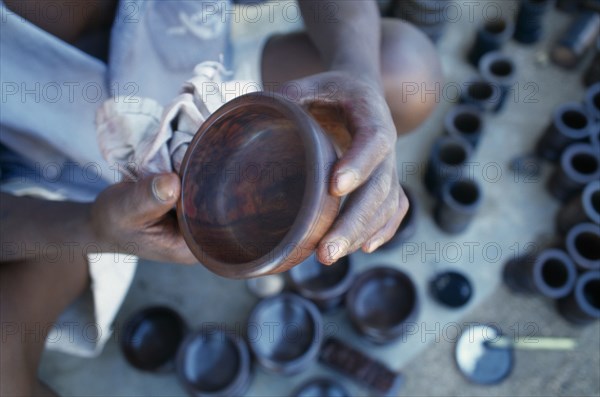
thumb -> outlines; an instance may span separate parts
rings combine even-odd
[[[147,177],[135,183],[126,194],[126,213],[129,218],[136,223],[141,224],[148,224],[158,220],[173,208],[180,194],[180,181],[178,176],[172,172],[165,174],[160,174]]]

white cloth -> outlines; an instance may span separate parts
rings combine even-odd
[[[132,179],[156,173],[179,171],[181,163],[190,142],[201,125],[208,117],[228,100],[240,94],[238,87],[246,87],[243,93],[249,93],[249,85],[239,81],[224,82],[222,76],[227,74],[222,64],[215,62],[203,62],[194,68],[195,76],[185,83],[180,94],[164,109],[155,101],[150,98],[134,98],[130,103],[120,100],[108,100],[97,111],[97,121],[98,144],[103,155],[109,164],[117,164],[125,178]],[[230,98],[223,93],[235,93]]]
[[[227,16],[231,6],[227,0],[163,1],[120,0],[111,33],[109,60],[108,64],[44,31],[13,12],[0,1],[0,76],[3,89],[0,117],[0,190],[17,195],[29,195],[47,199],[89,202],[110,184],[119,181],[119,173],[114,164],[105,161],[98,146],[95,119],[98,106],[107,101],[120,101],[119,112],[138,112],[160,124],[163,106],[176,96],[183,82],[192,77],[194,65],[204,61],[230,60],[229,26],[231,19]],[[112,322],[128,290],[136,269],[136,259],[120,255],[108,254],[89,259],[91,289],[61,315],[56,327],[52,329],[47,341],[48,348],[88,357],[98,355],[111,334]],[[180,117],[181,129],[193,133],[192,124],[197,127],[199,120]],[[126,117],[112,121],[128,123],[131,131],[144,124]],[[187,100],[168,114],[186,114]],[[146,98],[136,104],[131,101],[134,96]]]

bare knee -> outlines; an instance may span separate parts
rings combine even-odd
[[[384,19],[382,25],[382,72],[386,95],[386,99],[391,110],[399,135],[411,131],[421,124],[432,112],[439,101],[439,95],[443,81],[441,66],[435,46],[425,35],[412,25],[396,19]]]
[[[1,328],[0,353],[0,395],[20,396],[55,395],[45,386],[40,384],[37,378],[37,371],[47,334],[59,314],[86,288],[88,281],[87,263],[82,259],[60,262],[51,262],[40,260],[4,263],[0,263],[0,324]]]
[[[20,366],[18,360],[11,360],[5,363],[3,359],[2,363],[3,367],[0,373],[3,380],[0,389],[0,396],[23,397],[49,397],[58,396],[54,391],[37,379],[36,371],[29,368],[24,368]],[[3,351],[3,355],[8,352]]]
[[[37,371],[39,360],[39,354],[46,337],[43,327],[39,323],[18,321],[18,317],[6,310],[2,314],[2,332],[0,344],[0,380],[0,396],[26,397],[41,396],[57,396],[50,388],[38,380]]]
[[[37,363],[31,361],[28,353],[29,347],[23,341],[24,334],[21,332],[23,324],[17,321],[15,316],[5,307],[3,307],[1,326],[2,330],[0,349],[0,378],[3,380],[0,383],[0,396],[33,396],[36,382]],[[3,300],[7,297],[2,296]]]
[[[433,110],[439,100],[442,78],[441,65],[434,45],[423,33],[408,23],[395,19],[384,19],[382,23],[381,64],[383,81],[386,91],[386,99],[391,109],[399,135],[414,129],[426,119]],[[305,32],[273,36],[265,47],[262,59],[262,80],[271,87],[275,84],[319,73],[326,70],[319,57],[319,53]]]

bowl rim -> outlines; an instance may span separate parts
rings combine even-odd
[[[568,295],[573,290],[577,277],[577,271],[575,265],[569,256],[564,250],[557,248],[551,248],[543,251],[535,257],[533,267],[533,279],[535,284],[535,288],[543,295],[550,298],[555,299],[561,298]],[[547,283],[543,275],[544,265],[550,260],[555,260],[563,264],[567,274],[566,279],[563,285],[556,287],[554,287]]]
[[[588,110],[585,105],[578,102],[568,102],[557,106],[554,110],[552,116],[553,125],[558,129],[560,134],[563,135],[572,140],[582,140],[589,136],[593,125],[593,121],[588,114]],[[586,125],[582,128],[574,128],[569,126],[564,122],[563,117],[567,112],[572,112],[577,113],[586,120]]]
[[[467,104],[473,106],[477,108],[479,106],[476,104],[489,104],[496,105],[500,102],[501,98],[501,92],[500,88],[498,84],[485,79],[484,78],[475,76],[469,80],[464,83],[464,88],[461,92],[461,98],[467,101],[460,102],[458,103]],[[470,89],[477,85],[485,85],[489,87],[492,92],[489,98],[481,99],[477,98],[470,93]]]
[[[170,306],[159,304],[144,307],[136,311],[127,318],[122,326],[122,334],[120,338],[120,348],[124,357],[129,364],[139,370],[150,372],[169,372],[174,369],[178,349],[189,333],[189,326],[181,314],[176,310]],[[180,343],[171,357],[163,363],[155,367],[140,365],[135,356],[132,346],[129,342],[132,338],[134,333],[143,321],[156,314],[168,315],[175,322],[180,326],[182,333]]]
[[[344,295],[350,287],[356,275],[355,273],[355,269],[348,257],[346,256],[341,258],[329,266],[346,266],[346,272],[340,280],[335,284],[327,288],[318,290],[307,288],[304,282],[300,281],[297,273],[302,263],[291,269],[287,273],[289,282],[294,289],[297,290],[300,295],[310,300],[317,301],[324,301],[333,300]],[[317,264],[323,267],[327,269],[327,266],[322,264]],[[311,254],[307,260],[311,260],[312,256]],[[316,258],[314,260],[318,262]]]
[[[566,148],[562,154],[560,160],[561,171],[569,176],[568,177],[577,183],[582,184],[581,189],[583,190],[588,183],[598,180],[600,177],[600,161],[593,146],[587,143],[573,143],[566,147]],[[592,173],[583,173],[576,169],[575,168],[572,162],[577,155],[585,155],[591,157],[596,163],[597,167]]]
[[[587,217],[594,223],[600,224],[600,212],[596,210],[593,204],[592,200],[594,195],[600,192],[600,181],[591,181],[584,189],[581,198],[582,206]]]
[[[318,375],[318,376],[307,379],[296,387],[291,395],[293,397],[297,397],[301,396],[301,393],[305,391],[309,387],[316,385],[323,385],[323,384],[335,387],[339,391],[343,393],[348,396],[350,395],[345,386],[340,381],[335,378],[331,376]]]
[[[446,268],[448,269],[443,269],[433,275],[427,282],[429,291],[431,294],[435,296],[435,292],[433,292],[435,284],[441,277],[446,276],[456,276],[460,278],[468,284],[470,289],[470,294],[466,302],[460,305],[447,304],[435,298],[436,303],[447,308],[454,309],[461,309],[467,306],[471,302],[473,297],[475,293],[475,288],[471,278],[468,277],[466,273],[457,268]]]
[[[387,343],[392,341],[402,335],[407,324],[414,320],[419,310],[419,292],[415,283],[408,273],[393,266],[380,265],[364,271],[357,276],[346,296],[346,307],[351,321],[367,338],[379,343]],[[413,298],[412,306],[402,320],[386,328],[375,327],[365,321],[356,313],[356,304],[360,290],[362,290],[368,281],[372,279],[382,277],[392,277],[405,285],[410,292]]]
[[[600,272],[597,270],[589,270],[584,272],[579,276],[574,288],[574,296],[575,300],[579,306],[580,310],[584,312],[588,316],[594,318],[600,318],[600,309],[591,304],[586,297],[584,289],[589,281],[600,280]]]
[[[473,142],[476,139],[472,138],[470,139],[466,137],[480,137],[484,131],[485,127],[485,122],[483,112],[474,105],[472,104],[465,103],[461,104],[458,104],[449,110],[444,117],[444,127],[450,137],[458,135],[459,137],[470,141],[471,145],[476,146]],[[463,131],[455,124],[459,116],[467,116],[475,118],[479,124],[475,131]]]
[[[240,96],[228,102],[208,117],[206,121],[202,124],[188,147],[180,168],[181,192],[177,205],[177,216],[180,230],[189,248],[200,263],[216,274],[229,278],[250,278],[275,273],[280,269],[284,271],[288,262],[299,263],[311,254],[315,247],[306,247],[324,209],[328,193],[328,183],[321,183],[329,180],[328,164],[337,158],[332,144],[320,127],[302,107],[276,93],[255,92]],[[240,108],[253,105],[266,106],[279,112],[297,124],[300,137],[305,148],[306,168],[305,190],[298,213],[289,230],[275,247],[264,255],[249,262],[239,263],[227,263],[210,256],[196,243],[187,221],[183,218],[185,197],[184,185],[191,156],[202,142],[207,132],[212,126]],[[291,258],[296,253],[297,258]],[[299,256],[296,252],[301,249]]]
[[[600,231],[598,230],[598,226],[590,222],[585,222],[574,225],[567,233],[564,244],[566,247],[566,251],[577,267],[583,271],[592,270],[600,271],[600,260],[584,257],[579,251],[576,246],[576,239],[580,234],[587,233],[598,235],[600,235]]]
[[[250,378],[251,362],[249,350],[245,341],[239,336],[231,333],[221,327],[208,331],[202,328],[188,334],[179,347],[176,358],[176,375],[181,385],[193,396],[215,396],[228,395],[240,389],[244,389]],[[230,342],[235,349],[238,356],[238,366],[237,371],[231,381],[221,389],[213,391],[200,390],[192,384],[185,374],[185,361],[190,344],[197,338],[205,339],[212,337],[221,338]]]
[[[323,317],[317,307],[312,301],[294,293],[287,292],[261,300],[254,307],[251,312],[247,322],[246,331],[251,324],[257,325],[259,323],[257,318],[264,309],[279,302],[289,302],[294,305],[303,309],[310,318],[313,335],[312,341],[309,347],[299,356],[287,361],[282,361],[274,359],[270,356],[264,355],[256,349],[257,341],[251,340],[248,331],[246,334],[248,347],[255,357],[259,364],[271,371],[291,375],[299,372],[314,359],[315,361],[320,351],[323,340]]]
[[[481,186],[477,180],[470,178],[457,178],[459,179],[448,180],[443,183],[441,190],[441,199],[445,205],[454,211],[463,214],[468,214],[468,215],[476,213],[481,205],[483,200],[483,194]],[[473,203],[467,204],[461,203],[453,196],[451,192],[454,187],[460,183],[464,183],[469,185],[475,189],[477,196]]]
[[[517,66],[512,58],[500,50],[492,51],[483,55],[479,63],[478,68],[480,73],[484,79],[491,82],[507,88],[513,84],[517,77]],[[492,64],[497,61],[509,63],[512,69],[510,74],[504,76],[500,76],[492,73],[491,68]]]
[[[430,157],[434,159],[436,168],[439,168],[444,170],[459,169],[463,169],[473,156],[473,147],[466,138],[461,135],[455,135],[445,134],[435,139],[431,150]],[[441,151],[449,145],[456,145],[465,151],[465,159],[459,164],[450,164],[442,160],[441,155]]]

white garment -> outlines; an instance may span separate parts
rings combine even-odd
[[[104,159],[98,146],[94,120],[98,108],[105,102],[119,103],[112,111],[134,108],[135,98],[147,98],[138,103],[139,110],[154,115],[156,123],[160,121],[163,106],[177,96],[182,84],[193,76],[194,65],[206,61],[229,60],[229,21],[224,16],[230,4],[227,0],[164,1],[120,0],[111,34],[110,61],[108,65],[42,30],[0,4],[0,76],[2,89],[0,124],[0,190],[17,195],[29,195],[57,200],[91,202],[102,189],[120,179],[120,169]],[[91,292],[83,296],[63,314],[48,336],[47,347],[87,357],[98,355],[111,334],[112,322],[127,292],[135,271],[136,259],[121,255],[105,254],[90,260]],[[93,171],[93,178],[85,174],[84,170]],[[4,149],[11,152],[5,156]]]
[[[227,74],[222,64],[215,62],[203,62],[194,68],[195,76],[184,84],[180,94],[164,109],[150,98],[137,98],[130,104],[119,101],[108,100],[98,109],[97,118],[98,144],[106,160],[111,164],[117,164],[126,178],[134,180],[151,174],[175,171],[179,172],[188,145],[204,121],[215,111],[229,100],[241,94],[236,88],[241,86],[246,87],[243,93],[248,93],[249,83],[241,81],[224,82],[222,76]]]
[[[227,68],[230,62],[228,35],[230,23],[226,15],[231,4],[225,0],[165,1],[121,0],[111,33],[110,57],[108,65],[24,20],[0,3],[0,76],[2,87],[0,122],[0,142],[19,156],[33,169],[39,170],[37,177],[51,181],[48,190],[60,190],[72,201],[90,201],[109,184],[119,181],[119,173],[115,165],[107,163],[102,156],[96,142],[95,115],[99,106],[109,99],[130,104],[138,97],[151,98],[163,107],[179,94],[182,83],[191,78],[196,64],[206,61],[223,61]],[[74,163],[80,168],[94,170],[99,178],[81,178],[75,182],[69,175],[49,178],[44,171],[52,166],[66,173],[68,163]],[[197,31],[203,23],[215,31],[211,34],[199,35]],[[177,34],[168,33],[183,25],[184,21],[188,29]],[[217,18],[225,28],[215,29]],[[76,184],[86,185],[76,190]]]

